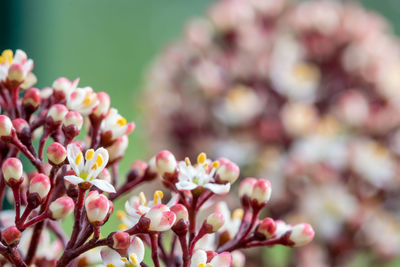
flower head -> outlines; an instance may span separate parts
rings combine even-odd
[[[142,241],[139,237],[134,236],[127,250],[127,257],[122,257],[119,253],[112,249],[108,247],[102,248],[101,253],[102,260],[103,260],[107,267],[136,267],[141,265],[139,264],[143,261],[145,250],[144,245]]]
[[[135,124],[132,122],[128,123],[126,119],[119,114],[117,109],[113,108],[111,108],[109,112],[103,121],[101,127],[103,138],[104,139],[111,139],[107,141],[112,141],[117,139],[132,132],[135,128]]]
[[[35,83],[36,83],[36,79],[35,75],[31,72],[33,69],[33,59],[28,59],[26,54],[24,51],[17,49],[14,56],[12,50],[4,50],[0,57],[0,81],[3,81],[7,79],[20,83],[22,88],[26,89],[30,87]]]
[[[71,167],[74,171],[76,175],[68,175],[63,178],[75,185],[81,184],[87,182],[94,185],[101,190],[105,192],[115,192],[114,188],[108,181],[104,180],[96,179],[97,177],[105,167],[108,162],[108,152],[104,148],[100,148],[95,151],[92,149],[87,150],[84,157],[82,152],[77,144],[73,143],[67,146],[67,150],[68,160]]]
[[[85,87],[83,88],[77,88],[71,92],[70,93],[67,98],[67,107],[72,110],[76,111],[82,114],[83,115],[89,115],[98,104],[98,100],[96,94],[91,87]]]

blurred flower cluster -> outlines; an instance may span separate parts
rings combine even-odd
[[[239,166],[224,157],[213,161],[207,158],[205,153],[199,153],[195,165],[187,158],[178,162],[173,154],[166,150],[161,151],[148,162],[140,161],[133,162],[125,180],[118,179],[119,162],[124,155],[128,144],[128,135],[134,130],[135,124],[122,117],[115,108],[111,108],[108,93],[95,91],[90,87],[78,87],[79,79],[71,81],[66,78],[58,78],[51,87],[40,90],[32,87],[37,79],[32,73],[33,61],[22,51],[5,50],[0,57],[0,164],[0,266],[34,266],[42,267],[87,266],[104,263],[108,267],[124,266],[128,267],[149,266],[144,262],[145,246],[149,248],[154,266],[207,267],[245,267],[245,257],[239,250],[254,247],[281,245],[295,247],[309,243],[314,238],[314,231],[310,225],[305,223],[291,225],[269,218],[262,218],[261,212],[270,200],[272,186],[268,180],[249,178],[241,183],[239,193],[242,208],[236,211],[231,220],[229,208],[226,204],[213,212],[207,209],[214,197],[227,194],[239,176]],[[119,210],[117,214],[123,224],[113,227],[113,232],[102,238],[101,229],[113,213],[115,200],[145,183],[158,178],[162,181],[172,199],[166,204],[161,203],[165,193],[156,189],[153,201],[147,201],[144,193],[131,197],[125,204],[125,211]],[[74,222],[69,224],[71,235],[67,236],[60,222],[71,214]],[[12,206],[12,210],[2,209],[6,202]],[[228,230],[231,235],[223,234]],[[198,216],[201,211],[204,217]]]
[[[152,65],[148,74],[146,107],[151,110],[147,121],[150,134],[162,136],[153,143],[156,148],[167,145],[179,155],[191,155],[201,148],[208,150],[214,157],[226,156],[238,163],[245,175],[259,175],[270,179],[275,192],[271,213],[275,216],[295,221],[307,218],[318,232],[318,242],[302,250],[298,256],[300,266],[326,266],[332,264],[342,264],[350,259],[355,251],[372,251],[378,260],[383,260],[400,254],[399,181],[400,131],[400,45],[384,18],[352,2],[325,1],[253,0],[219,0],[211,6],[206,17],[193,19],[187,24],[182,39],[167,47]],[[308,252],[319,253],[319,262]]]

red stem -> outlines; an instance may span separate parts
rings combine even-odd
[[[151,254],[154,265],[154,267],[160,267],[160,265],[158,255],[158,234],[156,233],[152,233],[150,234],[151,244]]]
[[[72,248],[75,243],[79,233],[80,227],[80,221],[82,213],[83,208],[84,200],[86,189],[79,187],[78,199],[77,200],[74,216],[75,216],[75,218],[73,230],[70,241],[69,241],[67,245],[67,249],[68,249]]]

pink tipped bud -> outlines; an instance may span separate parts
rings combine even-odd
[[[20,118],[19,118],[12,121],[13,126],[17,133],[22,133],[30,130],[30,126],[29,125],[24,119]]]
[[[62,219],[69,215],[74,209],[75,205],[74,206],[74,201],[69,197],[65,196],[57,199],[50,204],[49,209],[49,217],[54,220]]]
[[[67,156],[67,152],[65,147],[59,143],[57,142],[53,142],[47,149],[47,155],[49,162],[55,165],[59,165],[64,162]]]
[[[67,127],[68,126],[72,125],[76,126],[78,130],[81,130],[83,123],[83,119],[82,115],[78,112],[74,111],[69,111],[65,116],[65,118],[63,122],[63,125]]]
[[[251,197],[251,196],[253,192],[253,188],[256,183],[257,183],[257,179],[253,178],[246,178],[240,183],[239,190],[239,197],[241,198],[244,196]]]
[[[275,233],[277,227],[275,221],[271,218],[265,218],[259,225],[256,231],[267,239],[271,238]]]
[[[0,115],[0,137],[2,137],[11,136],[13,128],[12,122],[11,121],[9,117],[5,115]]]
[[[93,191],[88,194],[88,195],[85,200],[85,206],[88,220],[91,224],[102,225],[106,219],[109,211],[110,205],[109,201],[105,195],[101,194],[100,195],[98,191]]]
[[[39,200],[43,200],[47,195],[48,194],[51,187],[49,177],[43,174],[39,173],[34,176],[30,182],[29,189],[29,194],[32,195],[37,195],[39,198]]]
[[[25,93],[22,100],[22,104],[25,106],[33,106],[31,107],[36,108],[40,105],[41,101],[41,95],[40,90],[39,90],[36,88],[29,88]]]
[[[52,106],[51,107],[48,111],[47,116],[48,118],[52,118],[54,122],[63,122],[66,115],[68,112],[68,110],[64,105],[60,104],[56,104]]]
[[[12,82],[15,82],[20,83],[24,81],[25,77],[25,73],[22,65],[20,64],[15,64],[11,65],[8,71],[8,80]]]
[[[132,131],[133,132],[136,127],[136,126],[134,122],[129,122],[127,125],[126,132],[125,130],[125,135],[129,135]]]
[[[21,162],[18,158],[9,158],[4,161],[4,162],[2,166],[2,170],[3,176],[7,184],[13,183],[20,184],[23,180],[23,166]]]
[[[238,179],[240,172],[239,167],[234,163],[227,159],[223,158],[217,160],[220,164],[220,166],[217,170],[216,173],[221,181],[228,182],[232,184]]]
[[[304,223],[300,224],[298,224],[292,227],[292,230],[289,237],[289,240],[293,242],[295,247],[302,246],[307,244],[313,240],[315,234],[313,229],[311,225]]]
[[[105,116],[109,110],[110,106],[110,98],[108,94],[104,92],[100,92],[96,94],[99,101],[99,103],[97,107],[94,110],[92,114],[99,117],[101,116]]]
[[[205,223],[211,226],[209,232],[209,233],[213,233],[217,231],[223,226],[225,222],[224,217],[221,212],[214,212],[208,216]]]
[[[137,176],[139,177],[143,176],[148,167],[148,164],[146,162],[142,161],[136,161],[132,163],[130,168],[132,172],[133,171],[136,172]]]
[[[149,230],[152,231],[159,231],[157,232],[165,231],[169,230],[174,224],[176,219],[175,213],[171,211],[170,210],[166,205],[162,204],[158,204],[154,206],[150,209],[150,211],[144,216],[149,219],[150,219],[150,223]]]
[[[99,174],[97,178],[101,180],[104,180],[110,183],[111,183],[112,179],[111,175],[107,168],[104,168],[100,174]]]
[[[171,152],[167,150],[163,150],[156,155],[156,167],[159,173],[162,175],[166,173],[174,173],[176,169],[177,165],[177,163],[175,157]]]
[[[207,262],[211,262],[214,257],[218,255],[218,253],[212,250],[207,250],[209,251],[206,251],[207,258]]]
[[[174,212],[176,216],[176,222],[177,222],[182,219],[186,222],[189,220],[188,211],[186,207],[184,205],[180,204],[176,204],[170,208],[172,212]]]
[[[7,245],[17,245],[22,235],[22,233],[14,226],[10,226],[12,227],[9,227],[2,232],[2,238]]]
[[[113,234],[112,238],[113,242],[112,247],[115,249],[126,249],[129,247],[130,243],[130,236],[128,233],[124,232],[117,232]]]
[[[259,179],[254,185],[252,195],[251,194],[251,199],[256,201],[257,203],[261,205],[265,205],[269,200],[271,196],[271,185],[269,181],[264,179]]]
[[[116,140],[112,145],[106,148],[108,152],[110,161],[113,161],[117,159],[122,157],[125,153],[126,150],[128,146],[129,141],[127,136],[125,135]]]

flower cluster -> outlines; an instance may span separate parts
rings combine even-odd
[[[388,245],[383,242],[399,234],[398,206],[394,204],[400,189],[399,174],[400,152],[399,87],[400,47],[384,18],[353,3],[326,0],[304,1],[221,0],[211,5],[207,17],[193,19],[188,24],[181,39],[168,47],[155,61],[148,74],[147,92],[149,112],[148,126],[150,134],[164,134],[153,143],[156,150],[167,147],[181,156],[192,155],[204,147],[214,157],[228,156],[242,167],[246,175],[266,176],[270,179],[277,193],[271,204],[272,213],[279,218],[296,218],[299,214],[311,221],[318,231],[322,266],[334,264],[344,265],[358,250],[371,249],[380,261],[400,254],[399,238]],[[301,266],[310,266],[315,263],[306,262],[308,249],[297,253]],[[374,219],[380,223],[371,223],[370,216],[377,210],[383,215]],[[385,223],[389,222],[384,234],[377,226]]]
[[[239,249],[261,246],[283,245],[293,247],[308,244],[313,238],[314,232],[309,224],[292,226],[270,219],[259,220],[260,213],[270,199],[271,185],[267,180],[251,178],[252,185],[246,179],[239,193],[242,199],[243,215],[235,233],[230,238],[209,247],[199,246],[209,234],[219,239],[222,229],[229,229],[229,220],[224,217],[229,210],[217,210],[201,219],[197,212],[207,211],[206,207],[213,203],[213,196],[227,194],[239,176],[239,167],[225,157],[211,162],[203,152],[199,155],[196,164],[192,165],[189,159],[178,162],[170,151],[161,151],[147,163],[143,161],[134,161],[125,181],[118,181],[119,163],[127,148],[128,136],[134,129],[134,123],[128,123],[115,108],[111,108],[109,96],[103,92],[96,93],[91,87],[78,88],[79,79],[72,81],[65,78],[58,78],[51,87],[40,90],[33,87],[32,60],[28,60],[24,52],[18,50],[14,58],[11,51],[5,50],[0,58],[0,103],[2,110],[0,117],[0,161],[1,165],[0,198],[1,207],[7,200],[14,210],[0,210],[0,265],[27,266],[86,266],[103,262],[108,266],[148,266],[144,263],[145,245],[150,247],[154,266],[159,267],[162,262],[170,266],[216,266],[221,267],[244,266],[244,258]],[[147,201],[144,193],[131,197],[125,204],[126,212],[120,210],[116,212],[122,223],[119,228],[105,237],[101,237],[101,228],[113,214],[115,200],[139,185],[160,177],[169,193],[170,201],[163,205],[164,193],[160,190],[155,191],[153,200]],[[60,222],[68,216],[74,216],[71,235],[67,236]],[[83,142],[76,137],[87,134]],[[81,131],[84,123],[86,131]]]

